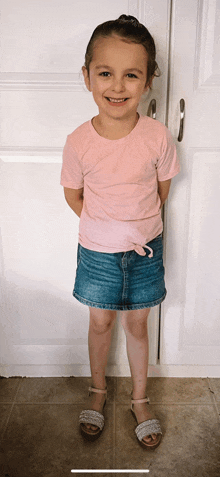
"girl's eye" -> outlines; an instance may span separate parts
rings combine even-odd
[[[110,76],[110,73],[106,71],[99,74],[101,75],[99,76],[108,77],[109,74]],[[135,74],[129,73],[126,75],[129,76],[131,78],[137,78],[137,76]]]

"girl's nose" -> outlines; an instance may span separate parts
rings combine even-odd
[[[121,78],[114,78],[113,83],[113,90],[119,92],[124,90],[125,88],[124,84],[124,80]]]

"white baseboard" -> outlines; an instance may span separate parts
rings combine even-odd
[[[90,366],[88,365],[80,365],[74,364],[72,365],[28,365],[0,365],[0,376],[9,378],[10,377],[67,377],[71,376],[80,377],[91,377]],[[220,378],[220,366],[207,366],[161,365],[150,365],[148,375],[150,377],[181,377],[208,378],[206,377],[215,378]],[[106,369],[106,376],[130,377],[130,369],[128,365],[109,365]]]

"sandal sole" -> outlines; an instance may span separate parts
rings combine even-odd
[[[81,425],[80,426],[81,433],[84,438],[89,441],[94,441],[99,438],[102,432],[102,430],[100,430],[96,433],[89,433],[85,431]]]
[[[148,445],[146,442],[146,445],[143,441],[139,441],[139,440],[137,437],[138,442],[143,448],[148,450],[148,449],[153,451],[154,450],[160,445],[162,438],[163,437],[161,437],[158,442],[155,445],[151,446],[153,445]]]

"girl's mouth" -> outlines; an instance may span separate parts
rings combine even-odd
[[[122,98],[118,99],[114,98],[110,98],[106,97],[106,98],[110,104],[116,106],[122,105],[129,99],[127,98]]]

